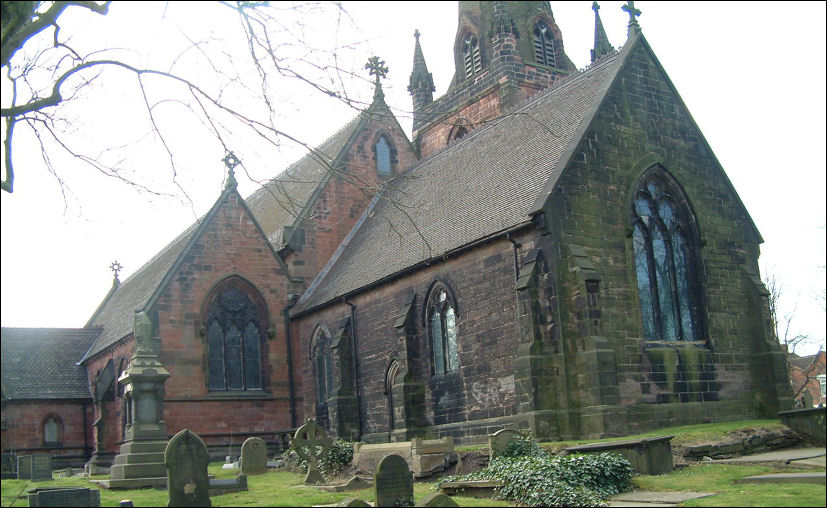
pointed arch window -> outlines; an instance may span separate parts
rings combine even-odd
[[[633,240],[636,274],[644,336],[648,340],[676,341],[681,340],[700,340],[699,319],[700,309],[695,261],[697,257],[692,226],[694,222],[685,200],[671,190],[672,186],[656,172],[652,172],[640,182],[635,192],[633,207]]]
[[[553,67],[556,67],[556,60],[554,38],[553,32],[549,26],[545,21],[540,21],[535,24],[533,32],[534,38],[534,53],[536,63]]]
[[[316,383],[317,401],[320,404],[324,403],[333,395],[333,366],[330,337],[322,327],[319,327],[313,337],[311,355]]]
[[[43,423],[43,443],[47,445],[61,444],[62,423],[58,417],[54,415],[48,415]]]
[[[209,387],[210,391],[238,391],[262,389],[262,373],[261,356],[263,332],[266,328],[266,314],[263,301],[255,290],[241,280],[235,279],[223,284],[215,291],[207,307],[207,318],[206,323],[208,347]]]
[[[385,138],[385,136],[380,136],[374,147],[376,159],[376,169],[379,174],[386,175],[390,174],[392,167],[391,163],[392,159],[391,154],[391,146]]]
[[[462,52],[465,75],[466,78],[470,77],[482,71],[482,63],[479,42],[475,34],[469,32],[463,40],[462,47]]]
[[[427,309],[427,327],[429,331],[434,374],[443,374],[447,372],[454,371],[459,368],[459,360],[457,336],[456,311],[456,305],[448,289],[441,284],[437,284],[432,290]]]

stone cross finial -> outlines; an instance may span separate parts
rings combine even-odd
[[[119,280],[118,277],[120,271],[122,270],[123,266],[116,260],[110,265],[110,269],[113,271],[115,280]]]
[[[385,61],[379,60],[379,56],[374,56],[369,58],[368,62],[365,66],[365,69],[368,69],[370,75],[376,75],[375,81],[376,85],[380,87],[380,79],[386,77],[389,70],[385,65]]]
[[[414,36],[417,41],[419,40],[420,34],[419,30],[417,29],[415,29]]]
[[[592,9],[596,12],[601,8],[597,2],[598,1],[594,1],[592,5]]]
[[[636,18],[641,14],[640,10],[635,8],[634,1],[628,0],[627,3],[622,6],[621,9],[629,14],[630,19],[628,26],[630,32],[633,29],[639,30],[639,25]]]
[[[236,186],[237,182],[234,175],[234,168],[240,164],[240,160],[235,156],[233,152],[228,152],[222,160],[229,170],[228,175],[227,186]]]

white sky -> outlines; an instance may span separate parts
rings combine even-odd
[[[810,343],[796,352],[811,355],[825,341],[825,123],[825,3],[783,3],[665,2],[637,2],[642,30],[744,202],[763,237],[761,266],[775,275],[783,286],[782,311],[796,310],[792,331],[811,335]],[[1,193],[2,327],[82,327],[111,287],[110,263],[117,259],[124,267],[120,280],[125,280],[211,206],[220,193],[224,180],[223,148],[180,109],[165,117],[182,187],[193,202],[191,206],[170,182],[166,155],[144,151],[136,119],[146,115],[125,94],[120,75],[104,73],[94,87],[94,99],[75,111],[74,136],[83,147],[132,145],[121,155],[136,176],[146,177],[178,197],[162,198],[140,193],[77,162],[57,156],[53,161],[72,192],[65,199],[54,177],[46,172],[31,135],[18,137],[14,194]],[[338,33],[340,42],[365,41],[339,53],[340,61],[360,72],[368,57],[377,53],[391,70],[384,84],[387,100],[410,135],[410,98],[406,90],[412,62],[414,28],[419,28],[425,57],[436,84],[435,98],[444,93],[454,73],[451,49],[457,27],[457,2],[343,2],[359,31]],[[196,39],[209,32],[222,37],[238,29],[226,8],[196,3],[114,2],[107,16],[68,13],[61,32],[79,45],[105,37],[145,62],[164,57],[176,46],[168,38],[176,25]],[[279,107],[286,118],[278,126],[313,144],[324,141],[356,113],[307,88],[284,86]],[[555,19],[562,31],[566,53],[579,68],[588,65],[594,24],[591,2],[551,2]],[[257,179],[270,179],[302,154],[286,146],[279,150],[253,142],[247,133],[230,141],[241,150],[246,169]],[[610,40],[616,47],[625,43],[627,17],[616,2],[601,2],[601,16]],[[359,98],[370,101],[372,86],[366,81],[348,89]],[[308,37],[322,39],[315,18],[306,18]],[[240,190],[245,197],[255,190],[255,184],[239,175]],[[231,58],[241,61],[244,52]]]

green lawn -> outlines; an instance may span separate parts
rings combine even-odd
[[[636,476],[634,482],[638,489],[652,491],[690,491],[715,492],[716,495],[687,502],[687,506],[825,506],[825,486],[810,484],[741,484],[734,481],[747,476],[777,472],[793,472],[805,470],[791,467],[781,469],[762,465],[730,465],[694,463],[688,467],[660,476]],[[212,497],[212,506],[305,506],[336,503],[348,497],[357,497],[373,502],[373,492],[371,488],[343,493],[330,493],[302,485],[303,475],[281,471],[272,471],[265,474],[248,477],[248,491]],[[660,430],[628,438],[650,437],[675,434],[674,444],[686,444],[716,440],[725,440],[730,433],[745,428],[782,428],[778,420],[760,420],[756,421],[686,426]],[[27,506],[26,490],[38,487],[81,486],[98,488],[85,478],[74,477],[34,483],[21,480],[2,480],[2,506]],[[146,489],[122,491],[101,490],[101,506],[119,506],[120,500],[129,499],[137,506],[167,506],[168,496],[165,490]],[[510,506],[504,502],[458,496],[454,498],[461,506]],[[209,473],[218,478],[234,477],[235,471],[222,469],[219,463],[210,464]],[[419,499],[431,491],[432,482],[416,482],[414,498]],[[566,443],[544,443],[543,447],[556,448],[587,442],[578,441]],[[462,447],[462,451],[473,447]]]

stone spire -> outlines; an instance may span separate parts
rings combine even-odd
[[[594,45],[591,51],[591,63],[603,56],[613,51],[614,49],[610,43],[605,32],[599,13],[600,6],[595,0],[591,6],[595,13],[595,22]]]
[[[433,101],[433,93],[435,89],[432,75],[428,70],[419,40],[420,34],[416,29],[414,33],[415,41],[415,45],[413,67],[409,82],[408,91],[412,97],[414,111],[420,109]]]

